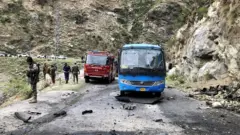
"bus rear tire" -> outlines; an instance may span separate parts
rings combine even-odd
[[[89,78],[85,78],[85,83],[89,83],[90,82]]]

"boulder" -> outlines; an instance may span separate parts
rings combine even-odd
[[[220,76],[226,73],[227,73],[227,68],[225,64],[221,62],[217,61],[212,61],[214,62],[209,62],[207,63],[201,68],[200,69],[197,76],[199,77],[197,78],[204,78],[204,76],[209,75],[213,77],[215,79],[222,79],[221,77],[223,76]]]
[[[222,103],[218,102],[213,102],[212,105],[213,108],[222,108],[223,107]]]
[[[167,75],[172,75],[179,74],[180,71],[179,70],[177,67],[176,67],[172,68],[172,69],[168,71]]]
[[[210,23],[202,22],[202,25],[200,25],[201,23],[201,21],[198,27],[196,24],[196,28],[197,27],[193,33],[193,35],[191,39],[190,37],[188,44],[186,52],[188,58],[192,58],[196,57],[204,59],[211,59],[216,49],[216,44],[208,37],[212,35],[211,34],[210,29],[212,29],[212,24]]]

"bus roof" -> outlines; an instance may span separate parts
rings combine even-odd
[[[124,48],[148,48],[161,49],[161,46],[157,45],[149,44],[127,44],[122,47]]]

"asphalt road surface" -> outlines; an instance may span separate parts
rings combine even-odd
[[[68,115],[64,116],[61,116],[57,118],[48,120],[47,122],[27,124],[21,128],[8,134],[50,135],[186,135],[240,135],[240,119],[239,115],[223,110],[209,108],[202,102],[187,97],[186,94],[174,89],[166,89],[162,96],[164,99],[160,102],[154,105],[148,104],[130,103],[126,103],[118,101],[114,98],[119,94],[119,92],[116,80],[115,82],[109,85],[97,83],[92,83],[88,84],[81,90],[84,94],[75,97],[75,102],[64,108]],[[92,110],[92,113],[87,113],[83,116],[82,112],[86,110]],[[127,110],[125,106],[131,106],[133,110]]]

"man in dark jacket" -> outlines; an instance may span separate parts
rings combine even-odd
[[[50,72],[51,77],[53,85],[54,83],[55,85],[56,72],[56,67],[53,65],[51,65]]]
[[[78,82],[78,75],[80,72],[80,71],[78,66],[76,62],[72,68],[73,80],[74,84],[75,82],[75,78],[76,80],[77,84]]]
[[[46,74],[49,73],[49,68],[47,64],[45,63],[44,62],[43,69],[44,80],[46,80]]]
[[[31,57],[27,57],[27,62],[29,65],[29,67],[27,71],[27,75],[29,82],[31,86],[32,92],[31,94],[32,98],[29,102],[30,103],[37,103],[37,83],[39,80],[39,74],[40,70],[39,65],[35,63]]]
[[[66,84],[68,83],[69,79],[69,75],[71,71],[71,68],[66,62],[63,68],[65,78]]]

